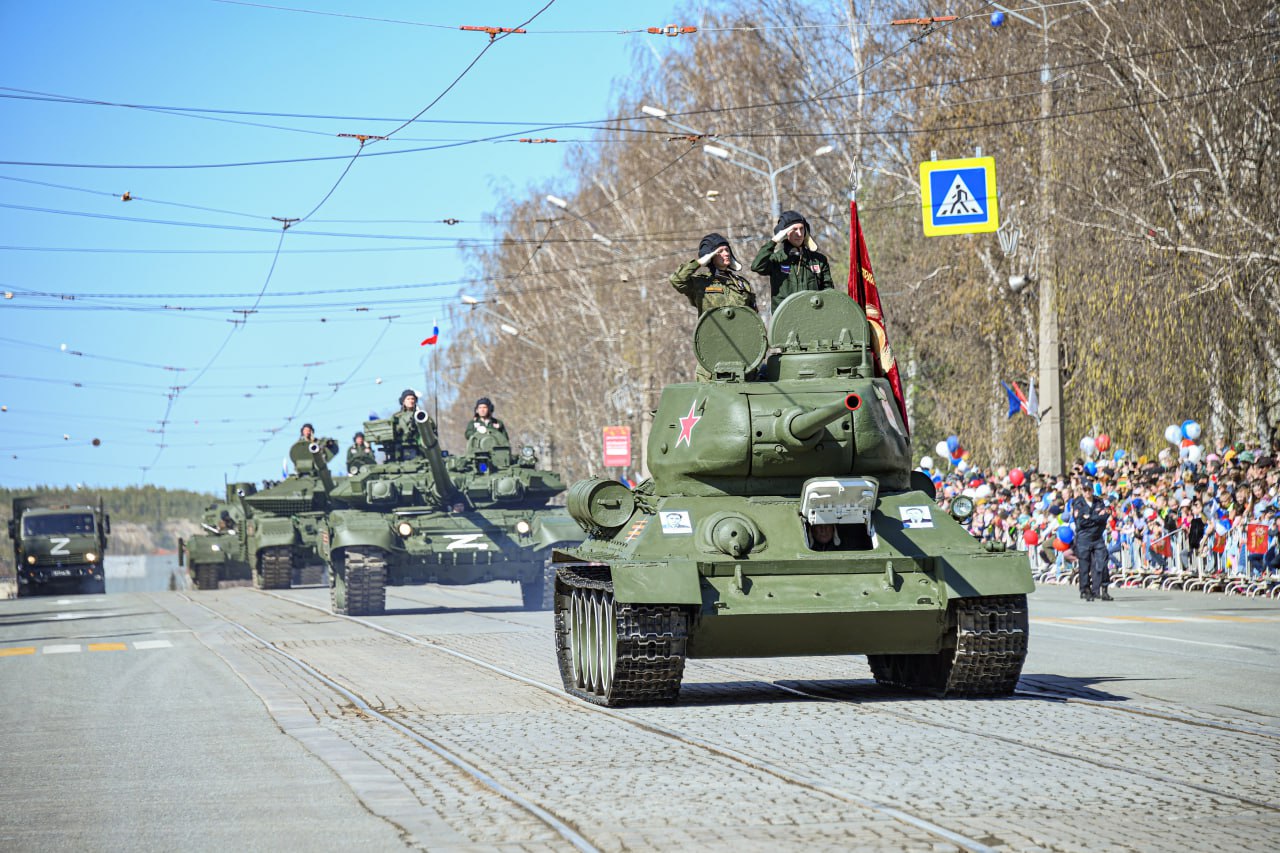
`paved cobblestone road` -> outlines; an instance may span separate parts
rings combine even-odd
[[[203,604],[323,674],[432,745],[435,752],[363,713],[304,670],[228,623],[211,642],[294,736],[346,779],[368,808],[401,828],[409,846],[568,849],[571,841],[520,803],[536,803],[597,849],[743,848],[1095,850],[1273,850],[1280,827],[1280,793],[1276,790],[1280,737],[1274,698],[1280,667],[1270,661],[1280,638],[1280,606],[1172,593],[1103,610],[1074,601],[1064,589],[1041,590],[1033,600],[1032,649],[1020,695],[1006,700],[935,701],[877,688],[862,658],[690,661],[678,705],[603,713],[560,694],[548,613],[520,612],[514,584],[465,588],[418,587],[389,589],[388,615],[355,622],[327,615],[325,589],[299,589],[271,595],[239,589],[170,600],[175,616]],[[459,769],[459,764],[484,773],[490,785]]]

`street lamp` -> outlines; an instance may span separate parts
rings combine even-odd
[[[835,150],[833,145],[825,144],[815,150],[807,157],[801,158],[776,169],[769,158],[718,138],[716,144],[707,144],[703,146],[703,154],[723,160],[765,178],[769,182],[771,214],[776,222],[781,213],[778,196],[777,179],[781,174],[805,162],[810,157],[824,156]],[[640,109],[645,114],[659,119],[695,137],[705,138],[709,135],[675,121],[664,109],[643,104]],[[745,157],[753,158],[763,163],[764,169],[741,162],[733,157],[735,153]]]
[[[591,222],[584,217],[569,209],[569,204],[567,200],[561,197],[549,194],[545,196],[544,200],[548,203],[564,211],[570,216],[586,224],[592,230],[591,237],[592,239],[608,247],[613,248],[613,241],[599,232]],[[618,252],[618,249],[613,249],[614,252]]]

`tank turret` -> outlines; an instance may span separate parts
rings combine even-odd
[[[784,301],[775,314],[772,338],[777,348],[764,367],[765,382],[747,382],[746,377],[758,377],[768,346],[763,323],[753,310],[723,307],[703,314],[695,332],[695,353],[702,368],[713,377],[711,382],[668,386],[663,392],[650,436],[648,459],[656,493],[691,495],[739,494],[743,495],[798,494],[807,478],[822,475],[874,476],[886,490],[907,488],[911,469],[909,442],[886,379],[873,376],[869,353],[870,338],[865,314],[852,300],[828,291],[796,294]]]

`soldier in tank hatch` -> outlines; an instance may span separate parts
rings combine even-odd
[[[487,397],[481,397],[476,402],[473,419],[466,428],[465,437],[468,441],[474,434],[492,431],[506,435],[506,427],[493,416],[494,406],[491,400]]]
[[[363,466],[376,464],[376,458],[371,448],[367,443],[363,432],[358,431],[354,434],[352,446],[348,448],[346,459],[346,466],[349,473],[353,473]]]
[[[771,306],[775,307],[788,296],[797,292],[834,288],[828,258],[818,251],[808,221],[798,211],[790,210],[782,213],[775,227],[775,234],[761,246],[751,266],[752,271],[770,278]]]
[[[399,398],[400,409],[392,416],[392,421],[395,444],[394,456],[396,461],[410,460],[419,457],[417,428],[414,419],[417,408],[418,397],[414,389],[404,389]]]
[[[300,429],[300,435],[299,440],[309,443],[314,440],[314,428],[312,424],[308,423],[304,423]]]
[[[723,306],[742,306],[756,309],[756,297],[749,282],[737,273],[742,267],[735,257],[727,239],[715,232],[703,237],[698,248],[698,257],[683,264],[670,278],[671,285],[687,298],[700,313]]]

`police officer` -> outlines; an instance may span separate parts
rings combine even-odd
[[[467,425],[465,432],[465,439],[469,440],[474,434],[490,431],[500,432],[506,436],[506,429],[504,425],[493,417],[494,405],[488,397],[482,397],[477,400],[475,405],[473,421]]]
[[[1104,601],[1113,600],[1108,591],[1109,580],[1108,557],[1104,536],[1110,512],[1102,496],[1095,489],[1077,497],[1070,504],[1076,528],[1074,547],[1078,560],[1079,589],[1081,598],[1091,602],[1098,598]]]
[[[698,257],[683,264],[670,278],[670,282],[677,291],[685,296],[700,313],[723,306],[743,306],[756,309],[756,298],[749,281],[736,273],[743,268],[735,257],[728,241],[721,234],[711,233],[703,237],[698,248]]]
[[[353,445],[347,450],[346,463],[348,473],[355,473],[363,466],[376,464],[376,457],[367,442],[363,432],[357,431],[353,437]]]
[[[807,220],[797,211],[791,210],[782,213],[776,225],[773,237],[762,245],[751,266],[754,272],[770,278],[771,304],[774,308],[789,295],[803,291],[829,289],[834,287],[828,259],[818,251]]]

